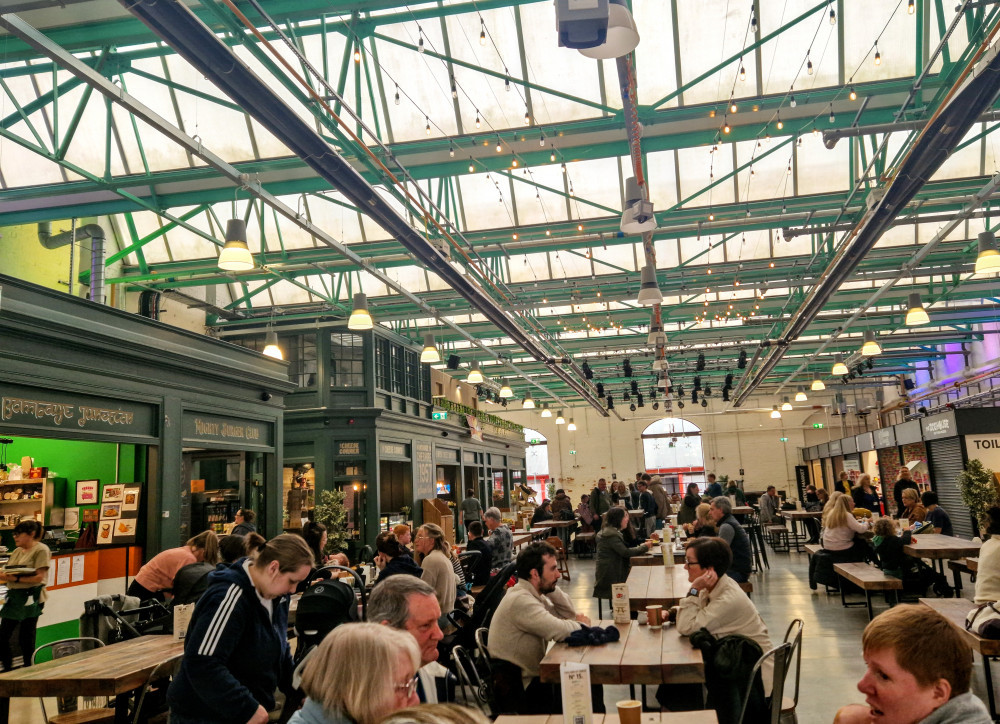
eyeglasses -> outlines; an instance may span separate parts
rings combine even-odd
[[[422,535],[417,535],[415,538],[415,540],[419,540],[428,539],[431,537],[430,536]]]
[[[692,561],[685,559],[684,567],[688,567],[695,566],[700,566],[700,564],[696,561]]]
[[[419,680],[419,675],[415,674],[412,678],[405,682],[395,684],[395,689],[404,691],[406,696],[409,697],[415,693]]]

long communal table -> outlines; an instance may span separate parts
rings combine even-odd
[[[173,636],[143,636],[138,638],[75,654],[0,674],[0,722],[7,723],[9,716],[9,698],[14,697],[58,697],[103,696],[115,698],[115,723],[122,724],[129,721],[128,710],[129,694],[143,686],[154,669],[161,663],[173,663],[175,668],[161,671],[166,676],[176,672],[183,654],[184,642],[174,641]]]
[[[714,710],[695,711],[666,713],[641,713],[641,724],[717,724],[718,720]],[[496,719],[495,724],[564,724],[564,715],[554,715],[523,716],[505,715],[500,716]],[[621,724],[618,714],[592,714],[592,724]]]
[[[680,635],[674,626],[666,625],[661,629],[652,629],[647,625],[639,625],[635,620],[625,624],[614,624],[610,621],[598,621],[594,624],[604,627],[614,625],[621,632],[621,639],[617,642],[596,646],[571,647],[564,643],[555,643],[540,663],[540,679],[545,682],[559,682],[559,665],[564,662],[582,663],[589,665],[591,684],[612,684],[651,685],[663,683],[703,683],[706,679],[701,651],[693,648],[687,638]]]
[[[666,608],[676,605],[687,593],[691,587],[686,570],[681,564],[671,567],[661,566],[637,566],[632,568],[626,581],[629,592],[631,611],[640,611],[651,605],[660,605]]]
[[[904,546],[904,552],[912,557],[933,559],[940,573],[944,574],[944,560],[977,556],[981,547],[980,543],[956,537],[939,534],[925,534],[921,533],[913,536],[910,544]]]

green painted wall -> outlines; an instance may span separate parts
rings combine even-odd
[[[47,288],[68,292],[70,245],[51,250],[46,249],[39,243],[37,224],[18,226],[0,227],[0,272]],[[78,281],[80,269],[88,270],[90,266],[90,243],[88,239],[77,243],[73,261],[75,275]],[[52,222],[51,227],[52,235],[72,229],[71,220]],[[86,296],[87,288],[75,280],[73,288],[74,296]],[[97,222],[95,218],[77,220],[78,227],[88,223]]]
[[[76,637],[80,636],[79,619],[75,619],[65,622],[48,626],[38,627],[36,635],[36,648],[46,643],[63,639]]]

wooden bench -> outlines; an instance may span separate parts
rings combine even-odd
[[[973,632],[966,630],[965,625],[967,614],[976,604],[964,598],[938,598],[930,599],[920,598],[919,603],[928,607],[943,615],[960,633],[972,651],[980,653],[983,659],[983,665],[988,702],[990,713],[994,720],[1000,718],[996,710],[996,704],[994,695],[990,660],[1000,656],[1000,640],[986,639],[982,638]]]
[[[579,546],[578,558],[579,556],[581,558],[585,556],[584,551],[586,551],[586,557],[593,557],[596,546],[596,532],[582,532],[576,534],[575,541],[579,541],[583,544]]]
[[[895,592],[903,589],[903,580],[886,574],[881,570],[865,563],[857,562],[849,563],[834,563],[834,570],[840,576],[861,588],[865,593],[869,621],[874,617],[872,606],[871,591],[894,591],[892,606],[898,601],[898,596]],[[846,602],[844,590],[845,586],[840,586],[842,602],[845,607],[858,604],[850,604]]]
[[[775,552],[790,552],[790,547],[789,530],[782,525],[775,524],[765,526],[764,529],[770,539],[771,546]]]
[[[978,557],[967,557],[967,558],[948,560],[948,566],[953,574],[954,585],[956,590],[956,595],[960,597],[962,589],[961,580],[961,573],[968,573],[974,583],[978,569]]]
[[[806,544],[804,547],[806,552],[808,556],[812,556],[819,551],[823,550],[823,546],[820,544]]]

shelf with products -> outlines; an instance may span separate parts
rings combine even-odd
[[[45,483],[50,478],[25,478],[27,479],[13,480],[8,480],[0,482],[0,486],[30,485]]]

